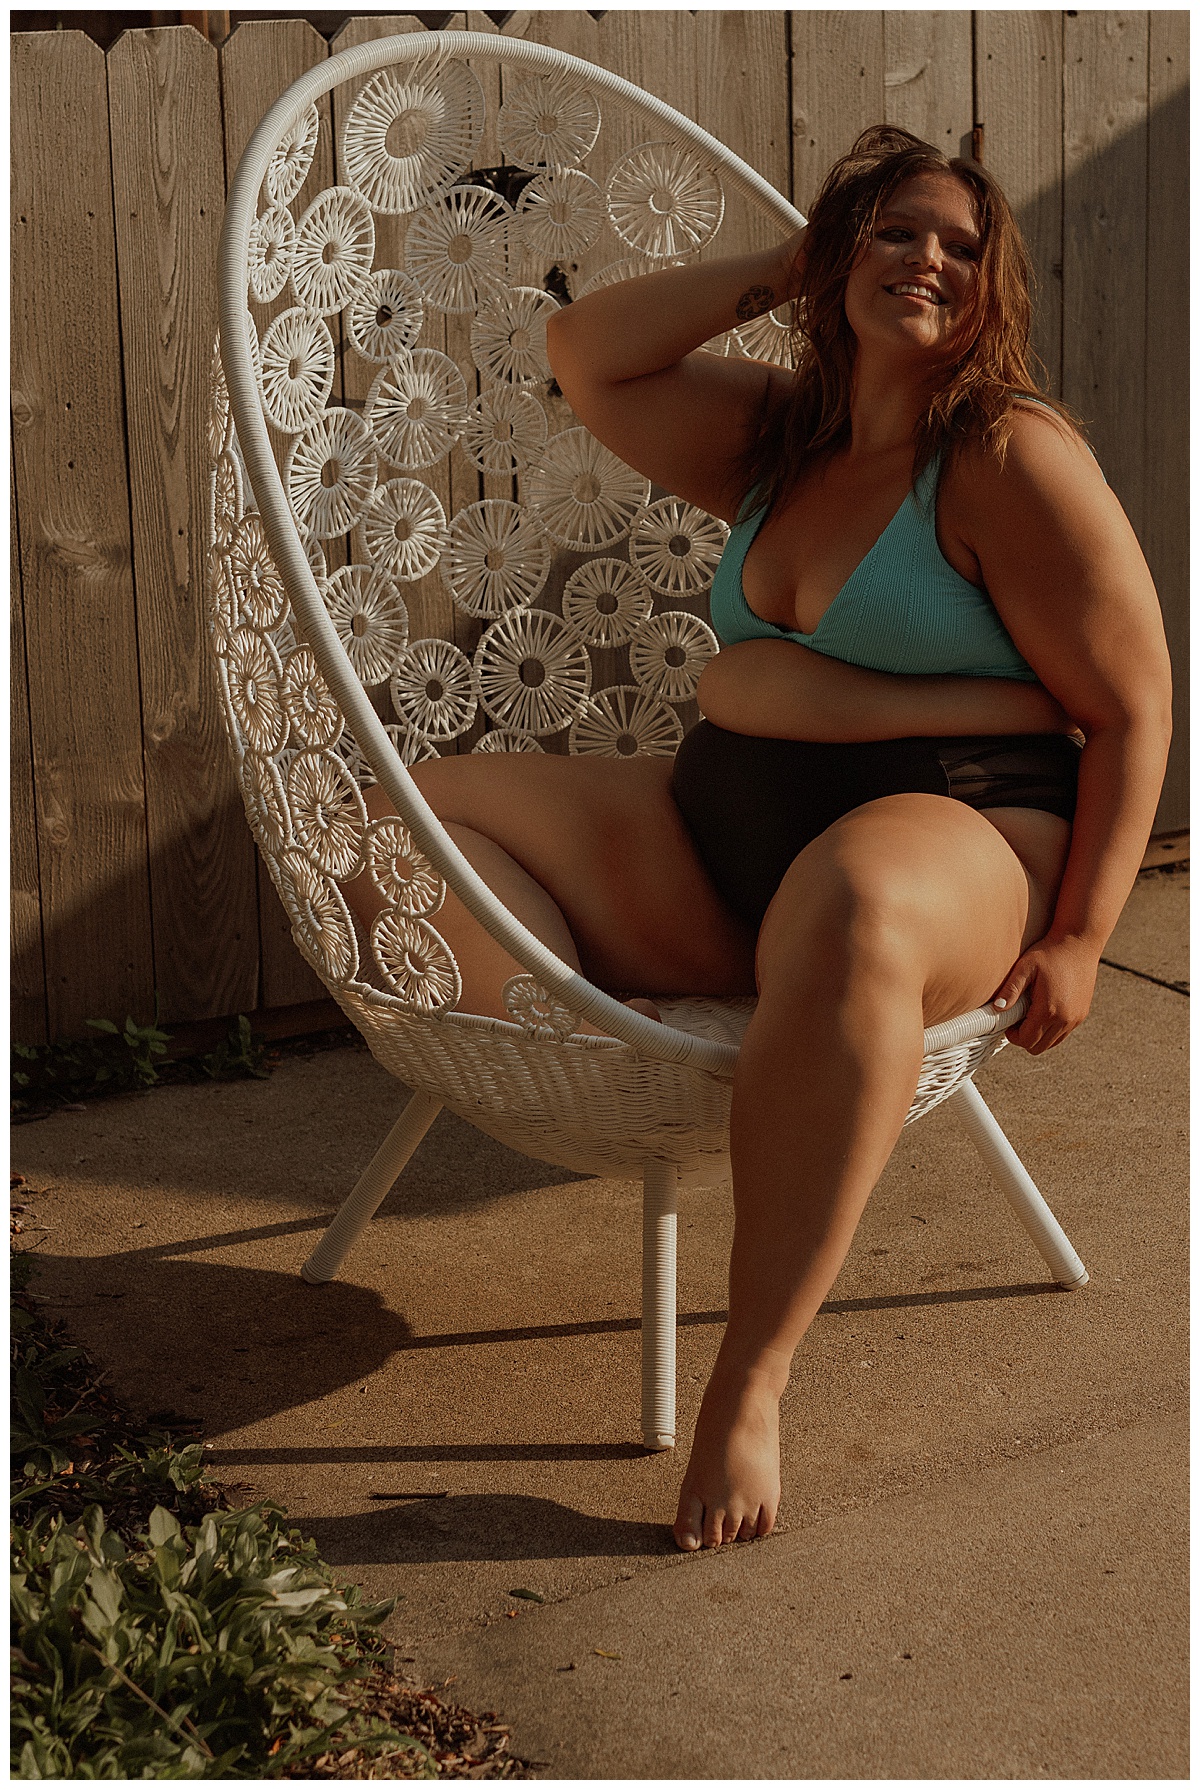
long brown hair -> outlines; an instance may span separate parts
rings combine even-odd
[[[997,182],[979,163],[953,158],[899,127],[885,125],[868,128],[830,170],[813,205],[807,229],[792,328],[794,387],[775,408],[740,464],[745,490],[755,494],[755,508],[773,508],[792,491],[805,469],[849,441],[852,380],[857,343],[844,309],[847,278],[868,246],[882,208],[904,182],[921,173],[952,174],[966,186],[974,202],[981,241],[979,268],[970,308],[962,326],[962,347],[917,426],[914,477],[938,454],[974,440],[1001,457],[1010,431],[1014,397],[1032,393],[1077,427],[1074,417],[1045,392],[1046,372],[1030,347],[1032,266],[1015,217]]]

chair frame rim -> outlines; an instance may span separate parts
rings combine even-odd
[[[345,654],[320,595],[289,506],[269,438],[245,327],[247,250],[261,185],[279,141],[314,102],[345,80],[400,64],[475,58],[576,75],[659,122],[714,161],[727,176],[792,231],[804,226],[805,216],[720,141],[661,100],[599,66],[537,43],[464,30],[397,34],[340,52],[300,76],[275,102],[253,132],[231,181],[220,240],[218,279],[221,356],[241,453],[273,556],[321,670],[374,773],[414,838],[473,916],[555,998],[640,1055],[730,1077],[739,1054],[735,1046],[691,1034],[641,1015],[600,989],[548,949],[494,895],[445,830],[401,760]],[[1014,1025],[1025,1011],[1023,1001],[1004,1013],[981,1008],[925,1030],[924,1055],[928,1056]]]

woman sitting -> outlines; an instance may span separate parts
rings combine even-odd
[[[601,986],[638,994],[759,995],[734,1076],[731,1136],[735,1217],[727,1327],[701,1407],[673,1533],[683,1549],[769,1534],[779,1505],[778,1408],[795,1349],[834,1281],[917,1088],[924,1028],[987,1002],[1030,1005],[1009,1039],[1036,1054],[1060,1042],[1088,1013],[1101,952],[1133,883],[1152,824],[1169,742],[1169,669],[1155,592],[1132,529],[1077,430],[1031,374],[1029,264],[1010,207],[985,171],[887,126],[866,132],[830,172],[801,236],[778,250],[658,272],[595,292],[558,312],[547,331],[551,365],[576,414],[603,443],[656,483],[734,525],[713,589],[713,622],[725,644],[700,681],[702,720],[671,762],[526,755],[445,758],[413,769],[423,793],[492,888],[550,946]],[[500,988],[517,967],[452,897],[438,919],[464,970],[463,1007],[503,1015]],[[797,371],[703,351],[712,337],[790,299],[797,299]]]

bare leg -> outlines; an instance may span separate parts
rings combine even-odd
[[[752,985],[752,940],[720,903],[700,864],[669,793],[670,765],[664,761],[619,762],[513,755],[511,759],[462,756],[415,766],[413,775],[455,842],[504,904],[557,955],[605,988],[637,992],[629,1004],[658,1018],[650,993],[747,992]],[[523,970],[450,891],[435,921],[460,963],[463,1010],[504,1018],[503,983]],[[365,873],[342,888],[359,921],[367,928],[384,904]],[[368,812],[375,819],[393,810],[377,785],[366,792]]]
[[[890,1154],[911,1102],[920,1070],[923,1027],[985,1002],[1026,943],[1045,929],[1068,838],[1067,824],[1045,815],[1023,863],[997,829],[967,807],[940,797],[911,794],[869,803],[838,822],[797,857],[765,918],[758,944],[759,1007],[745,1037],[735,1078],[731,1143],[735,1213],[727,1330],[702,1404],[673,1532],[680,1547],[695,1548],[771,1532],[779,1502],[778,1407],[795,1349],[841,1268],[864,1205]]]

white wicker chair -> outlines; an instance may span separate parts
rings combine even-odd
[[[539,332],[563,291],[702,251],[721,223],[726,191],[785,233],[804,219],[732,152],[669,107],[604,70],[533,43],[467,32],[429,32],[383,39],[332,57],[294,83],[256,129],[231,183],[220,258],[221,337],[212,383],[208,619],[225,714],[249,821],[291,919],[296,943],[382,1064],[416,1092],[301,1272],[312,1282],[332,1277],[443,1105],[515,1149],[575,1171],[644,1177],[642,1432],[652,1450],[674,1445],[675,1234],[678,1186],[725,1178],[731,1074],[752,1001],[664,1000],[660,1025],[602,992],[544,948],[495,898],[446,834],[404,767],[490,721],[475,750],[531,750],[554,734],[574,752],[674,752],[699,670],[716,645],[703,613],[724,526],[651,488],[577,425],[552,383]],[[970,1080],[1018,1015],[979,1011],[931,1029],[912,1119],[949,1100],[1061,1286],[1082,1286],[1087,1273]],[[458,1012],[458,965],[431,921],[448,886],[526,970],[505,989],[511,1023]],[[339,184],[296,211],[321,130],[316,101],[345,87],[335,146]],[[501,64],[505,96],[495,124],[503,168],[479,170],[484,93],[470,65]],[[367,864],[388,905],[365,937],[337,886]],[[719,345],[726,351],[778,356],[785,334],[771,317]],[[368,823],[360,786],[376,778],[402,821]],[[580,1015],[607,1035],[580,1035]]]

